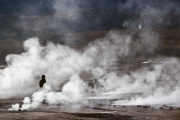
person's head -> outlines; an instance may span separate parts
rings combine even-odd
[[[42,79],[45,79],[45,75],[42,75]]]

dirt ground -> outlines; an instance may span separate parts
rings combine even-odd
[[[18,111],[16,112],[8,111],[8,108],[10,108],[12,104],[17,103],[22,104],[22,102],[23,98],[14,98],[12,99],[1,99],[0,102],[0,120],[179,120],[180,116],[180,109],[178,108],[166,108],[162,109],[150,108],[146,106],[121,106],[117,107],[109,106],[101,106],[93,108],[81,108],[77,109],[73,108],[63,108],[60,106],[53,106],[43,105],[39,108],[34,110],[26,111]]]

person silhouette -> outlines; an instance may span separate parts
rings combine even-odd
[[[45,83],[46,83],[45,75],[42,75],[42,78],[39,83],[40,88],[42,88],[44,84]]]

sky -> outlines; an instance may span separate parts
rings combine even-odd
[[[162,13],[163,12],[166,12],[163,8],[169,6],[169,2],[174,3],[174,10],[171,11],[174,12],[180,12],[180,10],[178,9],[180,5],[180,1],[178,0],[160,0],[162,1],[156,0],[150,0],[152,1],[144,0],[0,0],[0,14],[7,15],[35,15],[48,14],[52,14],[57,12],[61,12],[69,10],[73,10],[78,8],[82,9],[87,8],[106,9],[110,9],[117,10],[121,12],[141,12],[145,6],[150,5],[151,5],[157,8],[162,8]],[[57,11],[57,9],[56,2],[68,5],[68,7],[61,9],[62,8],[58,9],[61,11]],[[141,6],[138,5],[140,4]]]

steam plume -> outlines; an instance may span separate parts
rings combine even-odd
[[[138,42],[135,42],[132,36],[122,35],[117,32],[111,32],[104,38],[95,40],[91,43],[81,52],[59,44],[56,45],[50,41],[46,46],[40,46],[38,38],[31,38],[24,42],[24,46],[25,52],[19,55],[9,55],[5,58],[8,64],[8,68],[1,70],[1,90],[5,90],[10,89],[10,95],[13,95],[15,90],[18,94],[24,89],[24,93],[30,93],[37,91],[39,91],[32,94],[32,100],[26,97],[23,102],[24,103],[21,108],[22,110],[39,108],[42,104],[44,100],[50,105],[73,106],[80,107],[84,105],[88,105],[88,99],[117,99],[117,94],[120,94],[118,98],[120,100],[110,104],[119,105],[135,105],[139,104],[144,105],[173,105],[177,106],[179,99],[178,95],[180,85],[178,72],[180,69],[178,66],[179,62],[178,58],[168,58],[164,59],[160,58],[151,60],[151,65],[143,67],[135,71],[131,71],[129,74],[125,73],[120,74],[117,72],[112,72],[108,70],[109,66],[116,64],[117,58],[135,56],[142,51],[147,55],[152,53],[158,44],[151,43],[150,40],[158,40],[157,35],[153,31],[148,34],[155,34],[153,37],[144,32],[144,37],[139,37]],[[81,72],[91,73],[94,79],[94,87],[89,86],[88,82],[82,80],[79,76]],[[38,83],[36,77],[44,74],[47,76],[47,83],[43,89],[38,90]],[[10,110],[17,110],[19,106],[15,103]],[[63,86],[60,92],[53,92],[59,90],[62,85]],[[136,46],[140,46],[140,42],[143,46],[135,48]],[[122,96],[126,93],[128,96],[124,97]],[[142,31],[137,34],[141,36]],[[132,43],[134,44],[134,48],[131,47]],[[127,100],[122,100],[123,98],[127,98]],[[107,93],[106,97],[102,96]],[[144,48],[145,45],[149,47]],[[28,90],[24,88],[29,88]],[[146,62],[141,63],[145,64]]]

